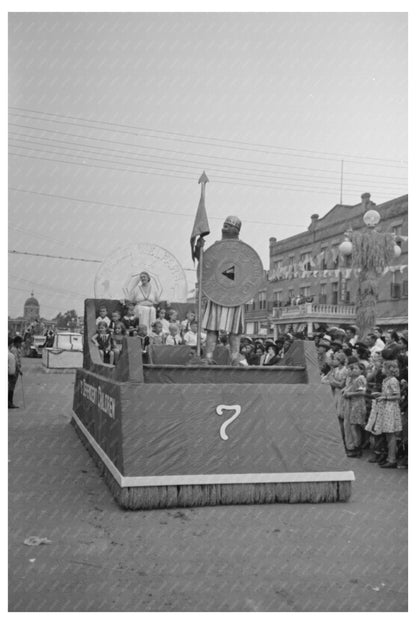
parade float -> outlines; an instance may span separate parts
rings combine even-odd
[[[110,260],[96,278],[96,298],[85,301],[83,367],[76,372],[72,424],[97,464],[116,501],[125,509],[143,509],[232,504],[331,502],[349,500],[354,475],[348,466],[329,386],[321,383],[314,342],[295,341],[279,365],[266,367],[208,364],[186,346],[150,345],[145,363],[138,338],[125,336],[117,365],[104,364],[91,337],[95,333],[98,309],[104,305],[109,315],[116,310],[122,312],[120,292],[113,289],[113,267],[117,266],[119,288],[133,275],[145,270],[158,278],[163,291],[163,272],[168,271],[167,288],[182,281],[180,266],[170,253],[155,246],[144,251],[138,245]],[[251,299],[258,288],[263,271],[260,258],[254,250],[239,240],[222,240],[210,247],[199,260],[200,292],[223,305],[240,305]]]

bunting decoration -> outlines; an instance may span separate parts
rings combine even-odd
[[[359,274],[361,269],[357,267],[353,269],[344,267],[343,268],[314,270],[304,271],[306,270],[297,271],[290,275],[289,267],[282,266],[276,269],[272,269],[268,274],[268,281],[272,282],[291,279],[299,277],[306,278],[318,277],[323,278],[334,277],[338,277],[340,271],[343,275],[347,279],[353,275],[357,277]],[[400,271],[401,273],[409,267],[406,263],[401,265],[389,265],[384,267],[382,274],[384,275],[390,272]]]

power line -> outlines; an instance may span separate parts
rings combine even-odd
[[[58,287],[53,287],[46,285],[42,283],[27,279],[13,274],[9,274],[9,276],[16,280],[20,281],[25,282],[31,285],[31,287],[36,286],[37,289],[41,289],[45,291],[49,291],[61,296],[63,295],[67,296],[70,295],[75,296],[79,296],[85,298],[91,296],[77,291],[72,291],[67,289],[63,289]]]
[[[26,189],[22,189],[14,187],[9,187],[9,190],[17,192],[37,195],[64,200],[77,202],[87,204],[91,204],[114,208],[122,208],[135,211],[142,211],[151,213],[162,214],[177,216],[182,216],[194,218],[195,214],[172,212],[150,209],[142,208],[121,204],[117,204],[93,200],[89,200],[67,196],[37,191]],[[271,225],[285,227],[304,227],[304,224],[290,224],[262,221],[253,221],[244,219],[244,223],[251,223],[265,225]],[[210,216],[210,220],[214,220],[223,221],[224,217],[220,217]]]
[[[52,151],[45,148],[35,148],[10,144],[11,148],[23,149],[35,152],[42,152],[75,159],[82,159],[86,158],[90,160],[115,165],[124,166],[125,163],[112,160],[107,160],[90,156],[84,155],[85,150],[72,148],[81,153],[80,155],[65,154],[60,152]],[[194,171],[200,171],[201,166],[183,165],[176,163],[171,164],[160,163],[156,161],[157,164],[165,165],[165,167],[169,166],[169,169],[152,165],[146,163],[156,162],[151,160],[147,159],[144,163],[139,165],[129,162],[127,166],[136,167],[141,167],[159,170],[160,171],[171,171],[179,173],[190,173]],[[244,182],[255,182],[263,185],[263,181],[255,178],[251,180],[243,173],[236,174],[246,176],[242,179],[237,177],[222,176],[221,173],[228,173],[214,167],[212,170],[220,171],[220,175],[216,176],[216,181],[229,180],[233,180],[236,182],[246,181]],[[300,183],[295,184],[290,182],[285,181],[282,183],[289,187],[293,187],[297,189],[302,188],[308,188],[308,190],[325,190],[317,186],[316,187],[310,186],[306,187],[300,185]],[[266,174],[256,174],[268,178],[272,178],[269,184],[273,184],[273,180],[277,179],[279,176],[270,176]],[[317,180],[315,184],[326,184],[328,188],[328,183]],[[185,171],[172,169],[172,167],[181,167]],[[77,161],[71,164],[87,164],[83,161],[81,162]],[[281,188],[280,183],[274,188]],[[333,180],[332,184],[336,185],[337,181]],[[51,148],[56,146],[47,146]],[[61,148],[67,150],[69,148]],[[359,192],[356,188],[355,192]],[[110,159],[113,156],[109,155]]]
[[[37,253],[31,252],[27,252],[15,250],[8,250],[8,254],[14,254],[34,256],[51,258],[55,258],[59,259],[76,261],[92,263],[101,263],[102,261],[100,260],[80,258],[63,256],[48,254]]]
[[[222,139],[214,137],[208,137],[143,127],[117,123],[59,114],[33,110],[20,107],[8,107],[13,110],[19,110],[32,113],[38,115],[44,115],[79,121],[85,121],[89,123],[96,123],[129,130],[116,130],[116,132],[120,132],[132,134],[132,130],[143,132],[150,132],[170,135],[178,138],[168,140],[175,140],[186,141],[189,139],[197,139],[205,141],[215,141],[233,144],[245,147],[233,147],[228,145],[222,146],[231,149],[243,149],[262,147],[274,150],[286,150],[296,152],[303,152],[313,154],[322,154],[340,157],[357,158],[361,160],[373,160],[379,162],[406,162],[398,160],[377,158],[330,152],[323,152],[315,150],[293,148],[284,146],[276,146],[264,144],[247,142],[238,140]],[[52,123],[63,123],[80,126],[72,121],[62,121],[54,119]],[[11,113],[12,115],[29,117],[26,115],[20,115],[17,113]],[[104,131],[105,128],[97,128]],[[92,127],[90,126],[81,126],[82,127]],[[155,139],[160,137],[151,137]],[[300,157],[309,157],[302,155]],[[165,137],[161,139],[167,140]]]
[[[293,169],[316,172],[331,173],[338,174],[338,170],[324,169],[289,165],[278,163],[269,163],[262,161],[253,161],[245,159],[232,158],[224,156],[209,155],[192,152],[185,152],[178,150],[153,146],[137,145],[131,143],[96,137],[90,137],[69,132],[65,132],[54,129],[41,128],[14,123],[10,122],[9,125],[20,128],[44,132],[77,138],[90,141],[97,141],[126,146],[131,147],[136,147],[149,150],[173,153],[183,155],[197,156],[206,159],[218,159],[247,164],[251,164],[288,169]],[[372,178],[386,178],[394,180],[407,180],[407,178],[399,178],[396,176],[390,176],[360,173],[361,176]],[[371,164],[358,163],[362,166],[375,166]],[[36,136],[28,135],[33,138],[37,138]],[[408,169],[405,167],[399,167],[397,168]],[[46,140],[53,140],[46,137]]]
[[[194,176],[178,175],[178,173],[188,173],[180,171],[174,174],[170,173],[171,169],[165,169],[161,167],[148,167],[147,170],[134,169],[109,167],[101,165],[62,160],[13,152],[9,152],[9,155],[19,157],[45,161],[55,163],[59,163],[91,168],[101,169],[126,173],[153,175],[161,177],[169,177],[188,180],[194,180]],[[336,191],[326,191],[322,189],[314,189],[303,187],[299,185],[293,185],[293,188],[287,185],[281,185],[265,184],[261,181],[258,183],[248,182],[235,178],[224,178],[224,176],[217,176],[215,179],[217,183],[223,184],[236,185],[255,188],[300,192],[323,194],[329,195],[333,197]],[[105,162],[109,164],[122,164],[109,161],[101,160],[101,162]],[[157,171],[162,171],[165,173],[157,173]],[[148,169],[155,169],[156,172]],[[95,161],[101,159],[91,159]],[[355,192],[360,192],[360,190],[356,190]],[[353,192],[351,188],[349,192]]]
[[[70,245],[84,253],[89,253],[89,251],[82,248],[72,243],[73,242],[64,241],[50,237],[37,233],[32,230],[27,230],[18,226],[9,220],[9,228],[19,232],[28,234],[32,237],[43,239],[47,241],[56,243],[61,244]]]
[[[15,250],[8,250],[9,255],[10,254],[27,255],[32,256],[43,257],[57,259],[61,259],[73,261],[89,262],[94,263],[98,263],[102,264],[103,260],[88,259],[72,257],[68,257],[64,256],[49,254],[42,253],[26,252]],[[184,271],[195,272],[196,268],[183,268]],[[35,283],[30,280],[24,280],[30,283]],[[24,278],[19,278],[15,277],[18,279],[22,279]]]
[[[282,180],[289,185],[292,180],[309,183],[326,184],[328,181],[334,184],[338,184],[338,180],[333,177],[323,176],[314,176],[306,177],[301,174],[300,175],[304,177],[291,176],[287,174],[283,177],[270,172],[264,172],[264,170],[243,168],[225,164],[218,168],[215,164],[211,166],[212,171],[224,172],[224,168],[235,170],[240,175],[255,175],[269,179],[276,180]],[[196,170],[206,167],[204,163],[198,164],[193,160],[182,159],[177,162],[171,159],[157,156],[152,156],[158,160],[147,158],[138,158],[135,152],[128,152],[102,146],[98,148],[123,154],[122,156],[110,154],[110,157],[122,158],[126,160],[132,159],[147,163],[155,162],[159,164],[164,161],[171,164],[182,166],[182,163],[191,163]],[[46,138],[47,141],[52,141],[58,144],[57,146],[47,144],[37,141],[17,138],[18,142],[19,141],[34,145],[40,146],[44,151],[49,152],[44,147],[51,147],[55,149],[74,150],[83,154],[88,153],[101,155],[100,151],[82,149],[83,146],[89,148],[94,146],[55,139]],[[377,183],[378,188],[383,187],[394,192],[393,185],[400,185],[400,182],[389,182],[385,183]],[[13,147],[36,150],[30,147],[15,145],[9,142],[9,146]],[[16,135],[14,140],[21,135],[16,133],[11,133]],[[60,143],[66,144],[71,147],[59,145]],[[252,171],[259,172],[255,174],[251,173]],[[335,171],[334,176],[339,175]],[[131,155],[126,157],[125,153]],[[230,173],[226,169],[225,173]],[[107,156],[107,154],[102,155]]]

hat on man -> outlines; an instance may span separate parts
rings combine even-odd
[[[229,215],[231,216],[227,216],[224,222],[224,224],[226,224],[230,225],[234,227],[239,231],[240,231],[242,223],[240,219],[236,216]]]
[[[331,344],[329,340],[321,339],[320,339],[318,343],[318,347],[324,347],[328,349],[331,347]]]
[[[332,341],[331,344],[332,347],[336,347],[340,349],[344,348],[343,347],[343,342],[340,340],[335,339],[335,340]]]

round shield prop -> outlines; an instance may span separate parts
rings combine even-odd
[[[239,240],[223,240],[215,243],[204,252],[203,261],[202,291],[209,299],[218,304],[231,307],[241,305],[249,301],[257,293],[263,278],[263,266],[260,257],[253,248]]]
[[[121,299],[129,299],[132,288],[137,284],[141,272],[145,271],[149,274],[153,288],[157,292],[159,300],[166,300],[172,302],[185,302],[187,298],[187,280],[183,269],[175,257],[165,249],[156,245],[143,243],[137,244],[117,249],[108,256],[100,266],[95,278],[94,289],[96,298]]]

